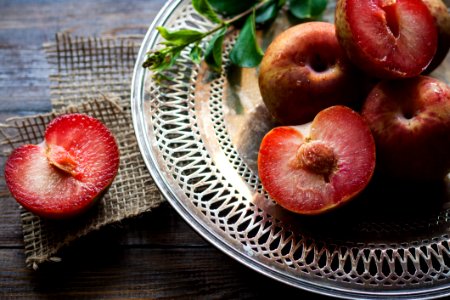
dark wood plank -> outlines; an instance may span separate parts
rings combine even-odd
[[[165,298],[216,299],[279,298],[282,294],[311,300],[312,294],[288,286],[265,277],[237,263],[214,248],[207,247],[179,248],[121,248],[100,235],[90,242],[91,247],[74,247],[65,257],[65,261],[42,268],[36,272],[23,269],[23,256],[20,250],[0,250],[0,279],[0,298],[20,297],[31,299],[51,296],[58,298],[129,298],[133,297],[158,299]],[[315,295],[313,299],[325,299]]]
[[[160,207],[156,208],[152,211],[136,218],[123,221],[123,222],[106,226],[102,230],[102,234],[115,239],[119,244],[129,246],[142,246],[142,247],[175,245],[182,247],[203,246],[210,245],[196,234],[172,208],[168,203],[163,203]],[[0,197],[0,209],[1,213],[0,224],[0,247],[17,248],[23,247],[23,241],[19,205],[10,197]]]
[[[4,247],[12,247],[16,248],[23,247],[22,227],[21,226],[19,206],[13,199],[9,197],[4,196],[0,198],[0,210],[1,214],[0,221],[0,249]]]
[[[0,110],[4,112],[11,112],[20,115],[29,115],[48,111],[51,109],[48,76],[50,72],[42,47],[43,43],[54,40],[55,33],[62,31],[71,32],[76,35],[86,36],[117,35],[132,33],[145,33],[152,20],[164,4],[164,0],[143,1],[120,1],[106,0],[93,2],[88,0],[52,1],[0,1]],[[0,122],[5,120],[0,118]]]
[[[31,114],[33,112],[42,112],[49,111],[51,108],[49,99],[50,95],[49,88],[49,68],[44,54],[42,50],[37,50],[23,49],[14,47],[12,48],[0,48],[0,95],[1,111],[14,113],[17,115]],[[0,45],[4,45],[2,42],[0,39]]]
[[[210,244],[203,239],[195,232],[191,228],[176,212],[167,202],[160,204],[160,207],[154,209],[150,212],[136,218],[128,220],[119,225],[120,231],[120,243],[123,245],[133,246],[142,245],[145,247],[157,245],[162,246],[177,245],[185,247],[190,247],[209,246]],[[113,232],[115,226],[111,226],[106,229],[113,235],[117,234],[115,231]]]
[[[39,1],[1,1],[0,35],[1,47],[13,46],[30,49],[39,49],[43,42],[51,40],[56,32],[64,31],[82,35],[103,35],[107,34],[116,35],[138,30],[143,33],[166,1],[160,0],[147,1],[143,0],[125,1],[103,0],[99,1],[77,0],[52,1],[41,0]]]

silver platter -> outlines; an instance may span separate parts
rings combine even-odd
[[[199,233],[218,248],[241,263],[263,274],[292,286],[319,293],[344,298],[384,299],[433,298],[450,295],[450,186],[449,181],[421,186],[388,182],[376,177],[361,196],[343,209],[320,217],[304,217],[292,214],[280,208],[265,193],[259,181],[256,163],[257,153],[262,136],[273,126],[261,100],[256,79],[258,69],[239,69],[229,64],[228,54],[236,37],[235,31],[228,34],[223,58],[226,65],[221,74],[211,74],[204,65],[193,64],[188,57],[189,49],[182,53],[177,64],[165,75],[171,79],[157,83],[149,72],[141,67],[147,51],[158,48],[161,38],[155,28],[160,25],[171,29],[184,28],[207,30],[213,25],[193,11],[190,1],[174,0],[167,3],[148,30],[138,56],[132,83],[132,111],[134,126],[142,154],[149,170],[162,193],[184,219]],[[288,18],[280,17],[270,28],[258,33],[262,43],[265,47],[276,34],[290,25]],[[449,82],[449,64],[448,60],[432,75]],[[333,22],[334,1],[330,1],[324,20]]]

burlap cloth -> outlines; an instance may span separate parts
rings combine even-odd
[[[46,125],[57,115],[70,112],[80,112],[88,114],[101,120],[114,134],[118,142],[121,156],[118,174],[110,188],[95,207],[86,214],[71,220],[55,221],[44,219],[22,209],[21,214],[26,261],[28,267],[37,268],[39,264],[49,261],[58,261],[58,252],[72,241],[102,227],[146,212],[159,205],[163,200],[147,169],[139,151],[132,124],[130,101],[130,89],[131,77],[138,49],[143,36],[88,38],[72,37],[67,34],[57,34],[55,42],[44,45],[44,49],[53,72],[50,77],[50,88],[53,111],[42,115],[9,119],[0,126],[0,144],[3,155],[8,155],[15,148],[24,144],[35,144],[42,141]]]

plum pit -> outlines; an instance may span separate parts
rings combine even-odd
[[[58,168],[58,169],[74,176],[76,176],[79,174],[76,171],[78,165],[75,159],[67,150],[62,147],[57,145],[53,145],[52,147],[48,147],[46,155],[48,160],[50,164]]]
[[[320,141],[315,140],[311,141],[308,141],[302,144],[299,148],[296,154],[296,158],[298,161],[298,166],[314,173],[324,176],[325,181],[329,182],[329,177],[333,171],[335,167],[336,163],[336,158],[333,149],[326,144]]]

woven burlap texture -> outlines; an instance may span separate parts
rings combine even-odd
[[[35,144],[42,141],[46,126],[56,115],[74,112],[85,113],[99,119],[115,134],[120,150],[120,165],[118,174],[111,186],[94,208],[84,215],[70,220],[54,221],[41,218],[25,210],[21,212],[26,260],[26,266],[36,268],[43,262],[59,260],[58,252],[73,241],[108,224],[116,223],[120,221],[149,211],[160,204],[163,200],[150,175],[140,154],[132,123],[130,101],[130,82],[138,47],[142,37],[136,36],[109,38],[88,38],[72,37],[66,34],[57,34],[55,42],[44,45],[48,61],[54,72],[50,77],[53,112],[42,115],[10,119],[0,127],[2,152],[7,155],[15,148],[24,144]]]

